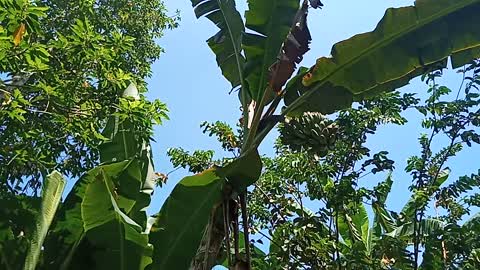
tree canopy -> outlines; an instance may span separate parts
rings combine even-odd
[[[0,122],[0,173],[1,185],[7,185],[11,189],[38,188],[41,179],[54,169],[69,177],[77,177],[98,163],[98,145],[106,139],[101,133],[109,116],[116,112],[119,117],[128,117],[138,123],[138,136],[150,137],[151,122],[159,122],[165,115],[166,107],[159,101],[147,101],[142,94],[140,103],[134,106],[127,102],[119,102],[122,91],[131,83],[135,83],[142,93],[146,91],[145,79],[151,75],[151,65],[160,56],[162,49],[156,42],[165,29],[173,28],[177,25],[178,15],[169,16],[162,1],[132,1],[120,0],[98,1],[53,1],[3,0],[0,4],[0,75]]]

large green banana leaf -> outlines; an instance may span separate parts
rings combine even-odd
[[[361,205],[356,206],[356,210],[355,214],[351,215],[347,214],[339,215],[338,224],[338,229],[340,234],[346,245],[351,247],[355,242],[359,241],[363,243],[368,248],[369,228],[369,220],[367,212],[363,204],[359,204]]]
[[[149,142],[142,141],[138,139],[134,132],[134,125],[127,120],[120,120],[118,116],[111,116],[108,121],[102,135],[110,140],[100,145],[100,159],[101,163],[107,163],[133,159],[137,166],[130,166],[119,178],[117,194],[122,198],[124,202],[130,202],[130,205],[121,205],[125,212],[145,229],[147,220],[146,209],[150,203],[155,186],[155,176],[151,148]],[[132,82],[125,90],[122,96],[135,102],[139,102],[140,97],[137,87]]]
[[[195,255],[202,239],[203,233],[215,206],[220,204],[222,200],[222,193],[223,187],[226,183],[225,178],[220,175],[217,168],[212,168],[199,174],[182,179],[176,186],[162,207],[150,232],[150,241],[155,247],[153,255],[153,263],[149,269],[158,270],[176,269],[181,270],[188,269],[192,259]]]
[[[63,192],[66,182],[62,175],[59,172],[55,171],[47,176],[42,188],[42,198],[41,209],[37,217],[35,230],[30,241],[30,247],[27,254],[24,267],[25,270],[35,270],[37,265],[44,241],[51,223],[54,217],[61,200]]]
[[[330,113],[349,106],[352,102],[406,85],[413,78],[426,72],[432,68],[445,68],[450,55],[453,68],[461,66],[480,56],[480,22],[477,17],[480,12],[480,0],[417,0],[414,6],[387,9],[386,13],[373,32],[360,34],[334,45],[330,57],[321,57],[317,62],[308,72],[300,74],[304,84],[291,84],[285,96],[286,112],[291,115],[307,111],[318,111],[324,113]]]
[[[111,116],[102,135],[109,140],[100,146],[100,161],[104,164],[88,172],[79,179],[71,192],[68,196],[56,221],[45,250],[45,256],[48,262],[47,267],[71,267],[78,262],[80,268],[86,265],[95,265],[99,267],[104,261],[103,256],[113,258],[113,263],[119,267],[126,267],[126,261],[119,259],[117,249],[124,253],[121,248],[131,248],[128,266],[132,269],[139,269],[145,262],[143,252],[147,251],[144,241],[148,242],[148,238],[144,235],[138,236],[138,232],[146,231],[147,221],[146,208],[149,204],[154,187],[154,173],[150,147],[148,143],[137,139],[134,133],[134,125],[127,120],[121,120],[116,116]],[[99,209],[93,207],[87,208],[85,203],[90,202],[98,203],[97,200],[102,200],[108,204],[111,200],[111,196],[115,197],[110,206],[110,212],[99,213],[104,223],[88,227],[90,214]],[[140,100],[138,91],[133,83],[123,92],[123,97],[134,103]],[[103,182],[103,188],[89,189],[94,186],[96,179]],[[137,235],[142,242],[134,243],[128,238]],[[98,238],[85,239],[90,234],[99,234]]]
[[[84,269],[88,267],[92,269],[103,269],[98,267],[107,259],[111,266],[115,265],[119,269],[127,265],[133,269],[139,269],[139,265],[147,246],[148,240],[146,235],[142,235],[142,227],[129,218],[121,209],[121,205],[129,205],[130,203],[118,197],[115,190],[117,185],[114,181],[131,166],[137,165],[130,161],[124,161],[96,167],[89,171],[78,180],[59,211],[45,243],[44,256],[44,269]]]
[[[241,52],[242,50],[241,45],[242,35],[244,31],[244,26],[242,18],[236,8],[234,0],[191,0],[197,18],[205,16],[213,22],[220,30],[213,36],[207,40],[209,46],[216,55],[217,63],[221,69],[224,76],[231,84],[234,89],[241,84],[243,79],[242,74],[245,60]]]
[[[245,71],[245,76],[250,94],[253,99],[259,101],[267,87],[269,74],[269,69],[276,60],[282,46],[292,26],[292,24],[299,8],[299,0],[273,0],[269,1],[261,0],[248,0],[248,9],[245,14],[246,20],[246,27],[252,31],[245,34],[243,40],[243,46],[247,60]],[[272,97],[275,92],[271,91]]]
[[[411,243],[413,242],[412,236],[414,233],[414,225],[411,221],[398,227],[391,232],[384,234],[394,238],[401,238]],[[421,229],[422,235],[427,236],[431,235],[438,231],[444,229],[445,224],[442,220],[431,218],[427,219],[423,219],[421,223]]]
[[[150,232],[150,241],[155,247],[151,270],[176,269],[181,270],[189,268],[194,257],[198,250],[204,236],[204,232],[210,220],[222,220],[222,217],[214,216],[223,211],[216,211],[228,194],[223,194],[225,184],[229,185],[235,190],[242,190],[248,183],[252,183],[259,178],[262,166],[257,150],[251,153],[240,157],[225,167],[214,167],[199,174],[182,179],[176,186],[160,210]]]

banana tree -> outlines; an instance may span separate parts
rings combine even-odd
[[[218,32],[206,41],[214,53],[223,75],[239,93],[239,98],[242,108],[243,139],[241,160],[255,168],[260,168],[257,148],[269,131],[285,116],[293,116],[309,112],[328,114],[349,106],[354,102],[406,85],[411,79],[434,69],[445,68],[449,59],[455,69],[480,56],[480,28],[476,15],[480,10],[480,0],[417,0],[413,6],[388,9],[374,31],[358,35],[334,45],[330,57],[321,57],[311,68],[301,68],[296,76],[291,78],[296,68],[309,48],[311,37],[307,24],[308,7],[317,8],[321,6],[320,1],[277,0],[273,1],[248,0],[248,9],[242,18],[233,0],[191,0],[196,17],[205,16],[219,28]],[[199,188],[190,184],[195,181],[191,178],[183,179],[169,198],[157,217],[155,229],[161,237],[157,237],[159,242],[165,235],[171,238],[167,255],[160,249],[154,252],[160,261],[151,269],[168,269],[169,259],[189,259],[179,269],[211,269],[210,258],[218,255],[222,240],[230,238],[229,230],[238,223],[228,219],[231,213],[222,210],[232,200],[243,206],[242,198],[247,186],[255,182],[257,177],[244,177],[239,173],[248,174],[249,170],[218,178],[218,168],[213,168],[214,172],[208,171],[195,177],[202,187],[213,192],[201,191],[213,198],[202,204],[191,205],[192,196],[184,196],[189,188],[193,190]],[[191,213],[200,214],[199,226],[193,227],[187,218],[182,226],[173,226],[181,222],[170,222],[173,209],[188,209]],[[192,244],[187,256],[177,248],[179,242]],[[190,264],[194,250],[198,251],[194,262],[202,261],[202,265]],[[205,233],[217,222],[217,234]],[[282,99],[285,105],[279,116],[275,114]],[[207,187],[212,182],[222,182]],[[203,256],[205,260],[198,260],[198,256]],[[233,162],[230,167],[238,167]],[[242,215],[247,215],[245,208]]]
[[[55,222],[50,235],[45,244],[44,265],[46,269],[84,269],[88,267],[112,267],[116,269],[142,269],[151,262],[151,253],[153,248],[148,242],[148,231],[146,210],[155,185],[155,177],[149,142],[135,134],[135,123],[129,122],[128,115],[116,114],[111,117],[102,134],[107,140],[100,148],[100,160],[102,164],[84,174],[77,182],[65,200]],[[124,92],[120,107],[137,108],[142,105],[138,91],[132,83]]]

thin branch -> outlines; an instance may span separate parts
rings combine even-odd
[[[338,209],[335,214],[335,225],[336,229],[335,234],[336,245],[335,246],[336,255],[338,267],[339,270],[343,269],[342,268],[340,258],[339,248],[338,248],[340,241],[339,233],[338,222]]]
[[[287,220],[278,207],[274,203],[270,203],[270,201],[273,201],[269,195],[256,183],[254,183],[256,189],[257,187],[259,191],[269,200],[269,204],[280,214],[280,216],[284,222],[287,222]]]
[[[222,206],[223,207],[224,223],[225,236],[227,255],[227,259],[228,267],[232,266],[230,250],[230,237],[229,228],[230,224],[229,219],[229,199],[227,198],[224,202]]]
[[[239,230],[238,211],[238,207],[236,206],[234,210],[233,231],[234,229],[234,242],[235,258],[235,262],[239,261],[240,260],[239,241]]]
[[[279,248],[280,250],[285,251],[281,245],[277,242],[272,239],[272,238],[265,234],[261,231],[256,231],[256,233],[258,233],[264,237],[268,240],[273,244]],[[296,258],[293,255],[289,254],[289,257],[297,263],[300,264],[302,263]]]
[[[262,119],[265,119],[270,116],[273,115],[277,108],[285,93],[285,90],[281,90],[274,99],[272,103],[271,103],[269,107],[263,116]]]
[[[303,219],[305,216],[305,211],[303,205],[302,196],[300,190],[300,183],[297,182],[297,189],[296,187],[297,194],[299,198],[298,199],[298,200],[301,208],[302,214]]]
[[[240,203],[242,215],[243,222],[244,236],[245,248],[246,258],[247,270],[251,270],[251,255],[250,251],[249,232],[249,228],[248,217],[247,208],[246,193],[246,189],[244,193],[239,195],[240,199]]]

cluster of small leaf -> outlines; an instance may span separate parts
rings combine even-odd
[[[103,1],[70,1],[50,0],[46,1],[4,0],[0,2],[0,119],[0,179],[17,193],[29,188],[37,189],[44,176],[55,168],[67,176],[76,177],[98,164],[98,146],[104,139],[100,134],[109,115],[118,111],[118,115],[140,123],[137,134],[151,135],[151,125],[165,117],[165,106],[158,101],[150,102],[143,98],[138,101],[123,101],[118,109],[120,94],[132,81],[137,84],[141,92],[146,92],[145,78],[151,74],[151,64],[160,56],[161,48],[155,44],[155,39],[161,36],[164,29],[176,26],[178,16],[170,17],[165,15],[166,9],[161,1],[131,1],[125,0]],[[126,116],[125,111],[132,114]]]
[[[38,198],[22,195],[14,196],[11,192],[5,191],[0,191],[0,203],[2,206],[0,209],[0,215],[3,217],[0,221],[0,250],[4,258],[8,258],[11,265],[21,266],[25,260],[21,255],[25,254],[29,246],[29,242],[27,238],[35,229],[35,218],[40,205],[40,199]],[[2,262],[0,265],[5,266]]]
[[[479,63],[476,61],[458,72],[465,76],[460,87],[454,94],[449,88],[437,84],[435,80],[443,74],[438,71],[425,75],[429,87],[428,91],[430,95],[422,106],[418,106],[417,110],[426,116],[421,125],[428,130],[430,134],[422,134],[419,139],[421,154],[416,156],[412,156],[408,161],[405,170],[412,175],[412,184],[409,189],[413,192],[412,198],[402,211],[401,219],[411,221],[413,225],[412,237],[414,253],[414,265],[419,263],[419,254],[423,246],[424,256],[424,264],[436,263],[436,265],[453,265],[452,257],[445,255],[431,256],[430,251],[434,252],[433,242],[422,242],[425,236],[421,225],[428,216],[426,215],[430,202],[435,199],[434,208],[441,207],[445,209],[447,214],[438,218],[447,222],[449,226],[459,226],[458,222],[465,216],[469,214],[471,205],[463,202],[468,192],[478,187],[478,181],[475,176],[469,177],[462,177],[457,181],[446,187],[440,188],[447,180],[450,173],[448,166],[449,161],[456,157],[462,150],[464,145],[472,146],[471,141],[478,141],[478,118],[480,114],[480,95],[474,92],[478,91],[478,83]],[[442,241],[443,251],[448,250],[448,242]],[[436,151],[432,150],[437,148],[440,142],[441,148]],[[447,230],[441,237],[447,237]]]
[[[167,114],[168,110],[166,105],[158,100],[150,101],[145,98],[145,96],[141,96],[140,99],[135,99],[127,97],[123,97],[119,99],[119,105],[117,110],[113,115],[118,118],[121,122],[127,122],[132,124],[135,128],[133,133],[136,138],[135,139],[139,141],[148,141],[153,140],[153,125],[161,125],[163,120],[167,120],[169,119]],[[144,117],[148,114],[149,118]]]
[[[234,133],[233,129],[229,125],[224,122],[218,121],[214,123],[203,122],[199,127],[203,128],[203,133],[208,133],[209,136],[215,136],[222,145],[222,147],[225,151],[229,151],[237,154],[241,145],[239,137]]]
[[[215,152],[212,150],[196,150],[192,153],[181,148],[169,148],[167,153],[173,166],[176,168],[181,168],[187,169],[193,173],[199,173],[215,165],[221,166],[226,164],[232,160],[231,158],[224,158],[221,160],[215,160],[214,157]],[[239,155],[241,136],[236,134],[231,126],[224,122],[218,121],[214,123],[203,122],[200,126],[208,136],[215,136],[222,147],[226,151],[233,153],[234,156]]]
[[[213,159],[214,151],[212,150],[196,150],[191,154],[187,151],[181,148],[171,148],[167,150],[167,155],[169,156],[173,166],[176,167],[181,167],[185,169],[188,168],[189,171],[193,173],[198,173],[203,171],[211,167],[214,163]]]
[[[480,186],[480,172],[467,176],[463,176],[453,183],[445,187],[442,187],[437,193],[436,197],[437,205],[441,206],[445,208],[448,207],[447,205],[454,200],[460,197],[461,195],[473,190],[475,188]]]

